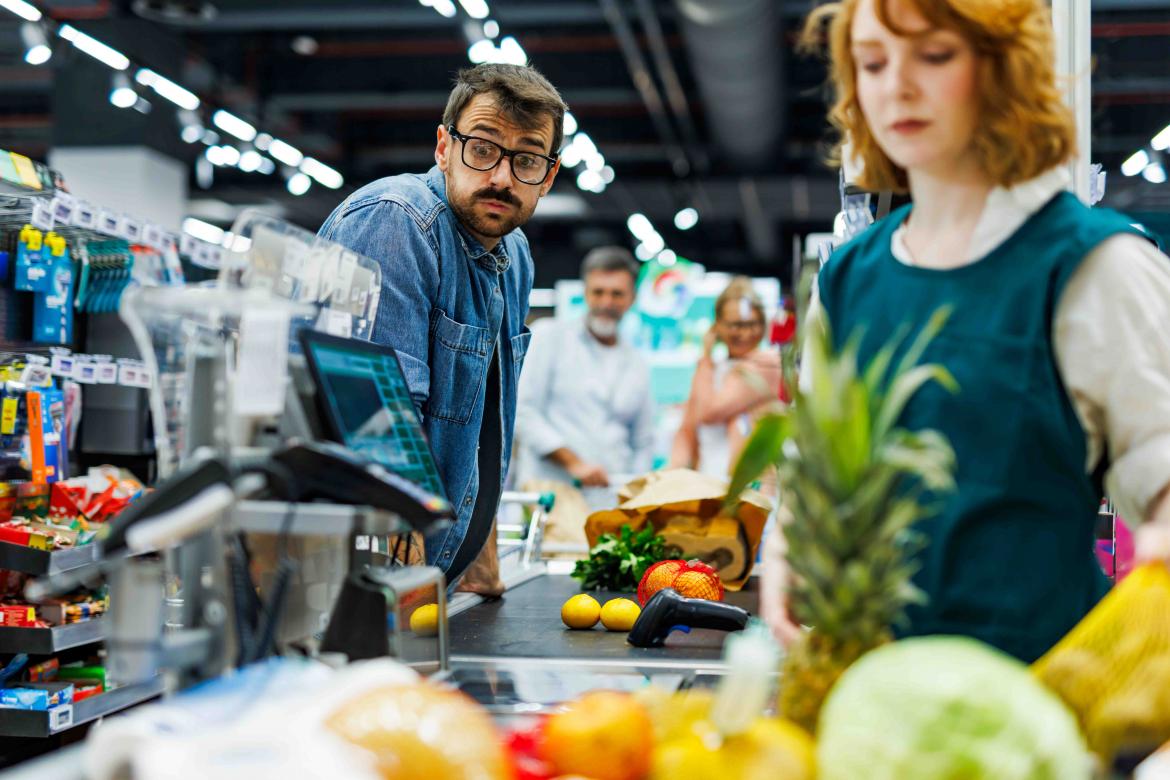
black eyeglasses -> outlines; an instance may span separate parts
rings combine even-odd
[[[505,157],[509,158],[512,173],[518,181],[532,185],[540,185],[546,180],[557,160],[556,156],[551,156],[530,152],[510,150],[490,140],[474,136],[465,135],[457,131],[453,125],[449,125],[447,129],[451,136],[462,142],[462,162],[472,169],[483,172],[493,170]]]

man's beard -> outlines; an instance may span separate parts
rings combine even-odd
[[[492,238],[501,238],[516,228],[526,223],[531,215],[532,209],[526,213],[520,200],[511,190],[502,190],[490,187],[481,189],[466,198],[451,192],[449,184],[449,204],[461,223],[477,235]],[[475,209],[477,202],[482,200],[494,200],[514,206],[516,211],[511,214],[498,214],[484,215],[477,213]]]
[[[620,329],[620,317],[613,317],[608,314],[597,314],[590,312],[586,317],[586,325],[589,331],[596,337],[600,339],[613,339],[617,337]]]

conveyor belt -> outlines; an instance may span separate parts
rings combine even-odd
[[[499,601],[485,602],[451,618],[450,627],[451,641],[450,650],[452,657],[579,659],[605,662],[628,661],[633,665],[648,661],[719,661],[726,633],[695,628],[689,635],[675,631],[663,648],[636,648],[626,643],[626,633],[608,632],[599,624],[594,630],[568,630],[560,620],[560,608],[568,598],[581,592],[578,581],[564,575],[543,575],[510,590]],[[752,579],[743,592],[727,594],[726,601],[745,608],[754,614],[757,610],[757,580]],[[593,593],[602,605],[610,598],[623,597],[633,598],[632,594]]]

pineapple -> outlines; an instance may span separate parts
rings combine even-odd
[[[866,652],[892,640],[892,628],[905,618],[906,606],[924,601],[924,595],[911,581],[923,540],[912,525],[931,511],[921,503],[925,490],[944,491],[953,488],[954,453],[944,436],[933,430],[911,432],[895,426],[902,410],[921,385],[935,380],[953,392],[957,386],[952,376],[940,365],[917,365],[927,345],[945,323],[949,311],[940,308],[894,366],[894,357],[907,333],[897,334],[860,374],[857,362],[859,339],[853,337],[839,354],[833,354],[827,322],[805,341],[808,388],[797,389],[791,357],[786,361],[786,378],[795,400],[785,411],[760,419],[735,469],[729,496],[734,496],[774,463],[783,499],[793,518],[783,526],[791,578],[787,601],[793,620],[813,628],[789,649],[781,674],[780,713],[813,733],[824,698],[845,669]]]

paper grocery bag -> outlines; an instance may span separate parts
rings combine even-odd
[[[672,469],[647,474],[627,484],[618,494],[621,502],[617,508],[593,513],[586,519],[585,532],[591,548],[603,533],[616,533],[622,525],[628,525],[635,531],[650,523],[668,544],[678,548],[683,559],[699,558],[713,565],[727,589],[740,590],[746,582],[755,560],[766,521],[772,509],[772,501],[756,491],[746,491],[732,510],[724,513],[723,508],[728,486],[727,480],[709,476],[689,469]]]

